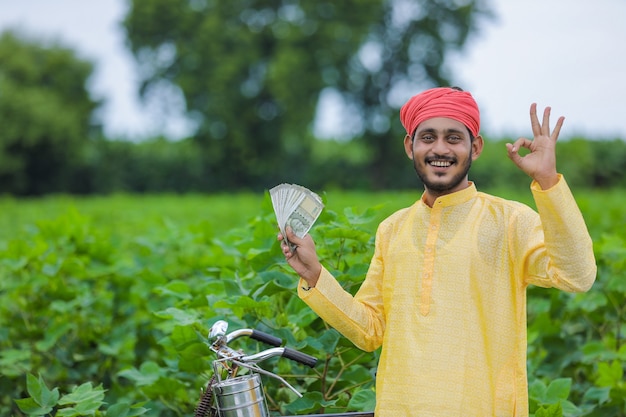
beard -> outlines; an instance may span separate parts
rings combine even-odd
[[[472,153],[470,150],[469,156],[460,167],[460,171],[452,177],[449,181],[443,182],[430,180],[427,173],[423,168],[419,166],[415,159],[413,164],[416,172],[419,178],[426,188],[427,189],[438,194],[444,194],[455,188],[464,181],[470,169],[472,161]],[[436,158],[439,159],[446,159],[452,161],[453,163],[457,163],[457,158]]]

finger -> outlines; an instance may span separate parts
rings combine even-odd
[[[507,149],[507,156],[518,166],[521,161],[522,157],[520,156],[518,152],[519,147],[518,149],[514,144],[506,143]]]
[[[535,137],[541,134],[541,126],[538,119],[536,111],[536,107],[537,107],[536,103],[532,103],[530,107],[530,115],[532,132]]]
[[[528,139],[524,138],[520,138],[512,144],[506,144],[508,153],[508,157],[517,165],[519,166],[522,162],[523,157],[519,154],[519,150],[523,147],[525,148],[529,148],[532,142]]]
[[[286,238],[284,242],[287,247],[287,250],[293,255],[297,248],[302,245],[303,239],[299,237],[294,233],[293,229],[288,225],[285,230]]]
[[[557,140],[564,122],[565,118],[562,116],[558,119],[551,137],[555,141]]]
[[[286,241],[282,241],[284,242],[281,242],[281,251],[282,251],[284,256],[288,259],[292,256],[293,256],[293,254]]]
[[[532,141],[526,138],[520,137],[512,144],[507,144],[511,146],[510,147],[506,146],[508,147],[510,152],[514,153],[518,153],[521,148],[530,148]]]
[[[551,110],[551,107],[545,107],[543,115],[543,119],[541,129],[541,133],[546,136],[550,136],[550,131],[549,122]]]
[[[297,235],[296,235],[291,226],[287,226],[285,230],[287,239],[292,243],[298,245],[302,242],[302,238],[301,238]]]

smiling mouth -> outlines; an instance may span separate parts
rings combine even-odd
[[[426,162],[431,166],[439,168],[445,168],[449,167],[453,165],[453,161],[449,160],[442,160],[439,159],[435,160],[430,160]]]

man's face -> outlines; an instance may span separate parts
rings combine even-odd
[[[426,120],[418,126],[413,138],[405,137],[405,149],[407,154],[413,161],[417,175],[424,184],[427,192],[436,197],[442,195],[451,193],[466,188],[468,183],[468,174],[472,161],[478,157],[482,148],[482,138],[479,136],[472,141],[468,129],[460,122],[449,118],[439,117]]]

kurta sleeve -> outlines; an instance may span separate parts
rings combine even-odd
[[[382,343],[385,326],[382,287],[382,273],[383,268],[379,243],[381,236],[380,226],[377,232],[375,252],[366,277],[357,294],[353,296],[343,288],[328,270],[323,267],[316,286],[306,290],[306,282],[301,279],[298,288],[298,296],[327,323],[338,331],[361,349],[367,351],[372,351],[378,348]]]
[[[572,194],[564,178],[559,174],[559,183],[547,190],[542,190],[536,182],[531,183],[531,190],[534,197],[539,215],[539,224],[534,227],[541,233],[533,233],[536,237],[528,239],[534,246],[526,260],[527,272],[527,283],[543,287],[552,287],[571,292],[583,292],[589,290],[595,280],[597,269],[593,249],[593,244],[582,215]]]

